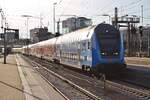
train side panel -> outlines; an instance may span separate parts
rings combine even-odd
[[[57,56],[60,60],[60,63],[71,66],[78,68],[83,68],[81,67],[86,66],[91,67],[92,65],[92,61],[91,44],[91,37],[93,33],[90,32],[91,29],[89,28],[87,28],[86,31],[81,31],[73,33],[68,34],[60,37],[57,44],[56,44],[58,48],[57,49]]]

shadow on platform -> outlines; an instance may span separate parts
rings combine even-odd
[[[0,81],[0,83],[12,88],[24,93],[33,97],[38,100],[44,100],[42,99],[41,98],[27,92],[28,91],[23,91],[23,90],[15,87],[9,84],[2,81]]]

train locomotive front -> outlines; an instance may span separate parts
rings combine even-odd
[[[119,30],[114,27],[114,26],[106,24],[99,24],[94,30],[94,35],[92,39],[92,45],[93,43],[92,52],[92,63],[93,69],[96,69],[96,71],[104,73],[117,72],[122,70],[125,69],[126,65],[124,60],[124,56],[123,39],[122,34],[120,34]]]

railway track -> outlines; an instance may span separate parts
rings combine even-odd
[[[123,93],[127,93],[125,94],[136,96],[142,99],[146,100],[150,100],[150,93],[148,92],[147,92],[137,89],[130,87],[120,84],[110,81],[106,80],[106,83],[108,87],[111,87],[118,90]]]
[[[140,69],[133,68],[133,69],[129,67],[128,69],[127,67],[127,71],[123,74],[127,76],[126,77],[125,76],[123,81],[133,84],[138,85],[136,86],[142,87],[146,89],[150,89],[150,74],[148,69],[146,70],[142,70],[142,67],[140,71]],[[134,67],[133,65],[132,67]]]
[[[100,82],[100,81],[96,79],[91,79],[94,81],[87,81],[86,78],[84,79],[83,77],[85,77],[86,76],[80,75],[83,76],[81,79],[81,77],[75,76],[75,74],[72,75],[74,78],[71,79],[74,80],[72,79],[76,78],[80,80],[79,82],[81,82],[81,80],[82,80],[86,81],[85,80],[90,83],[90,82],[95,84],[101,84],[101,87],[97,85],[96,87],[99,89],[100,89],[104,90],[102,91],[105,92],[107,91],[108,93],[108,89],[112,89],[118,92],[118,90],[120,94],[122,94],[126,95],[131,96],[131,98],[134,97],[135,100],[136,99],[149,100],[150,98],[150,94],[141,90],[140,90],[130,87],[114,82],[107,80],[103,81],[105,82]],[[55,68],[53,64],[49,62],[44,61],[44,66],[48,66],[46,67],[42,67],[49,72],[52,72],[48,69],[50,68],[51,70],[58,69],[60,68]],[[114,98],[109,97],[107,98],[107,97],[103,95],[100,95],[103,97],[100,99],[105,99],[108,98],[106,99],[110,98],[109,99],[111,98],[112,99]],[[90,93],[93,94],[91,93],[96,94],[94,97],[101,97],[95,92]],[[55,71],[57,72],[55,72],[57,77],[58,74],[57,73],[61,74],[60,73],[60,72]],[[71,81],[67,80],[68,81],[64,80],[65,81],[68,83],[72,83]],[[40,64],[37,65],[40,66],[42,65],[42,61]],[[68,77],[64,79],[66,79],[69,77],[65,76],[65,75],[62,77]],[[103,87],[104,85],[105,89],[102,89],[102,85]],[[96,98],[92,98],[95,100],[96,100]],[[75,86],[78,87],[78,86],[79,85]],[[86,91],[87,93],[89,92],[87,91]],[[79,84],[78,82],[77,84]],[[83,90],[85,90],[84,88]],[[106,95],[108,96],[110,95]],[[88,77],[89,79],[89,76]],[[94,82],[95,80],[95,83]],[[94,86],[93,87],[94,89]]]
[[[75,84],[69,80],[52,71],[41,65],[34,61],[32,61],[24,57],[24,58],[29,61],[36,70],[37,71],[39,72],[42,77],[43,78],[56,90],[67,100],[79,100],[77,99],[86,100],[101,100],[103,99],[99,97],[86,90]],[[70,96],[69,95],[69,99],[67,95],[63,95],[65,94],[59,90],[51,81],[50,83],[50,79],[47,77],[49,73],[50,76],[50,74],[56,77],[64,82],[66,83],[64,84],[68,84],[73,88],[71,89],[76,89],[75,93],[80,92],[78,93],[80,96],[80,98],[76,97],[78,98],[75,97],[73,98]],[[84,95],[83,97],[81,96]],[[48,74],[45,74],[46,73]]]

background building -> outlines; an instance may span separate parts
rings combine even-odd
[[[10,49],[16,46],[14,43],[19,40],[19,30],[16,29],[16,31],[6,31],[5,36],[5,41],[7,50],[9,50],[9,52],[12,50]],[[2,48],[4,48],[4,33],[0,33],[0,52],[2,52]]]
[[[35,43],[45,40],[55,37],[55,35],[49,32],[48,33],[48,28],[46,27],[42,28],[35,28],[30,30],[30,41],[31,43]]]
[[[76,18],[77,17],[72,17],[67,19],[63,21],[62,22],[62,29],[63,33],[66,33],[77,30],[78,29],[79,29],[90,26],[91,24],[92,26],[92,20],[84,17],[80,17]]]

